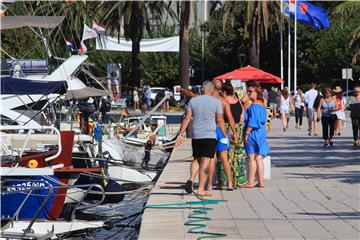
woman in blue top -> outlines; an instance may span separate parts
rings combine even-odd
[[[244,133],[245,150],[247,154],[248,158],[248,181],[241,187],[247,188],[251,188],[255,186],[263,188],[264,186],[264,166],[263,162],[262,155],[267,155],[270,151],[269,145],[266,141],[266,137],[267,133],[266,131],[267,111],[263,105],[263,101],[262,90],[259,84],[253,86],[249,86],[247,91],[249,98],[252,102],[249,108],[245,111],[244,120]],[[257,171],[258,184],[254,185],[254,179]]]

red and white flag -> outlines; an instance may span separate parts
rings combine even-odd
[[[85,54],[87,50],[87,48],[83,42],[83,40],[80,44],[80,48],[79,51],[81,55]]]
[[[106,28],[102,25],[98,24],[95,20],[92,20],[92,25],[93,25],[92,29],[98,34],[101,35],[105,35],[106,33]]]

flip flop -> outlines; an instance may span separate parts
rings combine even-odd
[[[188,180],[185,185],[184,188],[187,193],[192,193],[193,189],[192,188],[193,182],[190,180]]]
[[[245,184],[244,185],[240,185],[239,188],[254,188],[254,186],[250,186]]]
[[[265,186],[263,185],[256,184],[255,187],[261,188],[265,188]]]
[[[234,188],[227,188],[227,191],[234,191]]]
[[[209,197],[213,195],[211,194],[207,192],[203,194],[196,194],[198,198],[200,198]]]

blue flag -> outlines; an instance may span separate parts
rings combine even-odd
[[[299,1],[291,0],[284,0],[284,14],[289,15],[290,13],[290,18],[293,19],[295,18],[295,4],[296,2],[297,17],[297,21],[301,22],[301,23],[309,25],[319,30],[320,29],[325,29],[330,27],[330,25],[328,17],[328,12],[324,9],[315,5],[304,0],[297,0]]]

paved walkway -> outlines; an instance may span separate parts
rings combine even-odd
[[[353,147],[349,123],[344,130],[342,136],[335,138],[333,147],[324,148],[321,137],[309,137],[304,130],[293,130],[293,124],[288,132],[282,132],[279,120],[275,120],[269,138],[272,151],[272,179],[266,182],[266,188],[240,189],[231,192],[214,190],[212,199],[224,199],[229,201],[211,206],[215,209],[207,214],[213,220],[207,222],[207,231],[225,233],[229,236],[222,239],[360,239],[360,203],[359,199],[360,187],[360,148]],[[183,202],[197,199],[192,195],[187,195],[179,185],[184,183],[188,177],[188,172],[191,156],[190,140],[182,146],[175,149],[167,166],[153,190],[147,204]],[[139,239],[197,239],[200,235],[187,233],[189,227],[183,225],[188,219],[189,209],[176,210],[170,209],[146,209],[143,218]]]

